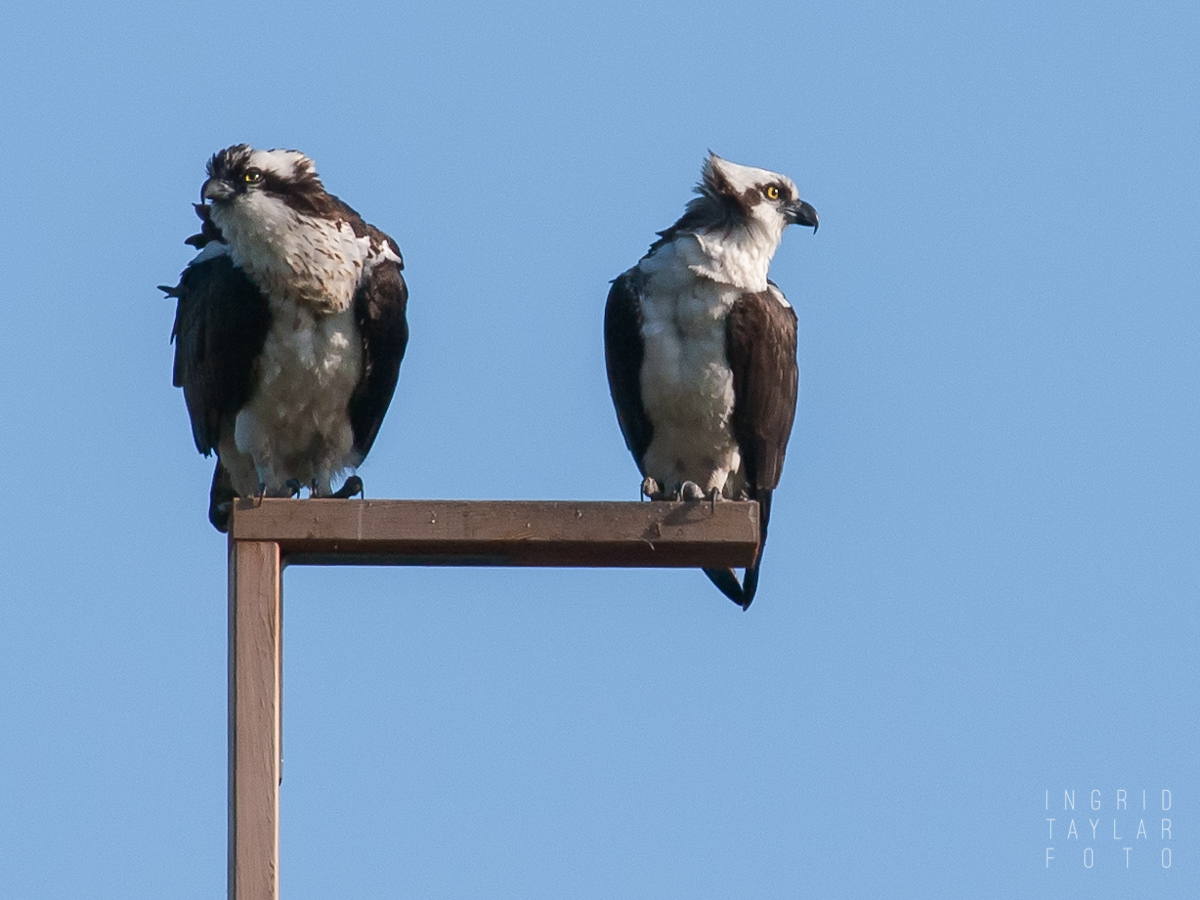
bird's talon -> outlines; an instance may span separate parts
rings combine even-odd
[[[641,483],[640,492],[640,496],[651,500],[658,499],[662,496],[659,485],[653,478],[646,476]]]
[[[350,475],[340,489],[331,495],[334,499],[349,499],[357,495],[361,495],[365,499],[364,485],[362,479],[356,475]]]

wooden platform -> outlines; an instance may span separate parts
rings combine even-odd
[[[285,565],[398,565],[596,567],[743,567],[753,560],[759,537],[759,508],[756,502],[681,503],[651,502],[306,500],[237,501],[229,533],[229,789],[228,897],[232,900],[277,900],[279,893],[279,796],[282,730],[282,573]]]

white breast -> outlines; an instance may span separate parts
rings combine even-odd
[[[231,469],[237,491],[245,496],[257,492],[259,483],[265,484],[269,494],[285,493],[285,483],[293,478],[306,488],[316,484],[316,494],[328,494],[335,475],[362,462],[353,449],[353,434],[348,415],[348,402],[362,375],[362,344],[351,309],[327,315],[274,298],[271,303],[273,322],[257,366],[258,389],[238,414],[229,448],[221,447],[221,456],[229,467],[233,450],[242,461]]]
[[[644,354],[641,375],[642,401],[654,429],[652,441],[642,460],[643,470],[669,493],[685,480],[695,481],[707,494],[714,488],[724,489],[729,475],[740,468],[740,455],[730,427],[734,403],[733,380],[725,352],[726,317],[741,291],[733,286],[694,276],[670,245],[640,264],[649,277],[642,301]]]
[[[264,293],[328,312],[348,309],[365,273],[383,258],[400,261],[388,246],[373,247],[368,236],[356,237],[349,222],[302,215],[277,198],[255,192],[226,207],[213,205],[211,215],[229,245],[233,261],[247,272]]]
[[[685,261],[693,273],[709,279],[734,286],[748,292],[760,292],[767,289],[769,265],[781,238],[781,230],[769,228],[752,219],[743,225],[728,231],[686,235],[675,241],[679,258]]]

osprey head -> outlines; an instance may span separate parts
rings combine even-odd
[[[651,245],[648,256],[653,256],[663,247],[685,237],[692,238],[679,245],[686,254],[690,246],[699,256],[687,263],[695,274],[756,291],[766,290],[767,270],[787,224],[802,224],[817,228],[818,218],[815,208],[800,199],[794,182],[784,175],[727,161],[710,152],[703,166],[701,181],[695,189],[698,196],[689,202],[682,216],[669,228],[658,233],[660,239]]]
[[[798,224],[813,227],[815,232],[819,223],[817,212],[810,204],[800,199],[796,184],[787,176],[761,169],[740,165],[721,158],[710,151],[702,169],[702,180],[696,189],[701,197],[720,204],[728,217],[749,227],[756,226],[777,242],[787,224]]]
[[[281,149],[257,150],[245,144],[237,144],[220,151],[212,156],[207,165],[208,178],[201,187],[201,201],[211,202],[214,208],[229,208],[264,199],[280,201],[300,212],[319,215],[330,199],[317,175],[313,161],[298,151]]]

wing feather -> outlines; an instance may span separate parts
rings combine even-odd
[[[783,301],[783,294],[769,281],[767,291],[746,295],[734,305],[727,320],[726,353],[733,376],[735,399],[731,425],[741,453],[749,496],[760,503],[760,540],[755,560],[746,568],[740,587],[731,571],[705,569],[706,574],[732,600],[747,609],[756,594],[762,557],[767,537],[773,491],[780,479],[787,445],[794,419],[798,389],[797,340],[797,321],[795,311]]]
[[[641,471],[643,457],[653,438],[653,427],[646,413],[642,398],[640,378],[644,352],[642,295],[645,285],[645,278],[637,267],[627,271],[613,281],[605,307],[604,332],[606,365],[610,391],[623,438]]]
[[[197,449],[206,456],[218,447],[222,421],[233,415],[249,400],[255,363],[262,350],[270,326],[270,314],[266,299],[226,253],[207,253],[184,270],[178,285],[167,293],[177,299],[176,316],[172,336],[175,346],[173,384],[183,390]]]
[[[794,310],[777,299],[778,288],[772,284],[767,291],[746,295],[734,305],[727,320],[726,343],[727,356],[732,372],[736,400],[732,417],[733,431],[741,452],[748,488],[753,499],[762,491],[775,489],[780,479],[787,445],[794,420],[798,390],[797,341],[797,320]]]
[[[363,344],[363,375],[349,402],[349,412],[354,439],[354,448],[360,460],[365,457],[373,445],[396,388],[401,364],[405,353],[409,335],[406,313],[408,295],[407,286],[402,274],[403,262],[384,260],[376,264],[356,293],[354,300],[355,315]],[[392,240],[373,226],[365,225],[372,238],[387,244],[400,257],[399,247]]]

